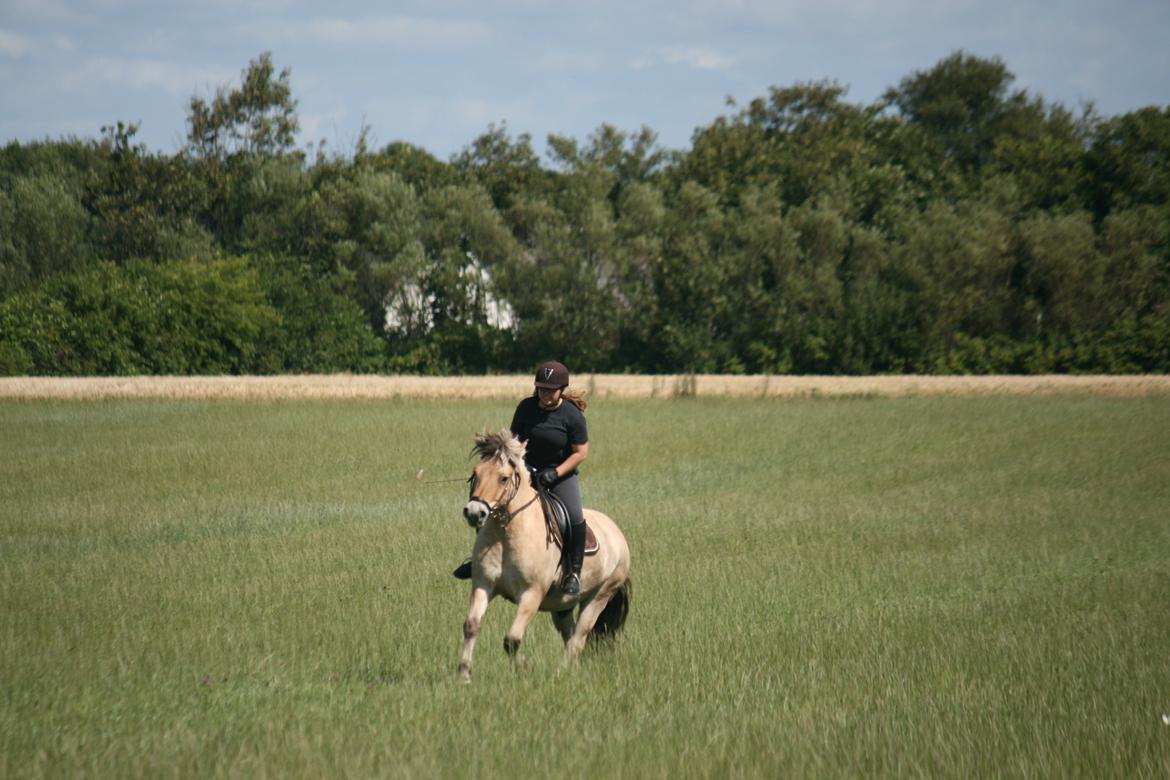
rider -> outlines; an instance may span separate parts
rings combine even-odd
[[[534,394],[520,401],[514,413],[510,428],[512,433],[527,445],[525,459],[537,484],[558,496],[567,508],[572,526],[570,534],[570,552],[571,571],[563,578],[562,589],[567,596],[580,593],[580,574],[584,556],[585,531],[577,468],[588,455],[588,433],[584,415],[585,401],[578,396],[566,393],[570,378],[567,368],[560,362],[552,361],[541,364],[536,373]],[[470,577],[470,563],[457,568],[454,576],[465,579]]]

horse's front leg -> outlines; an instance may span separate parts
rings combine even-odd
[[[470,682],[472,661],[475,643],[480,630],[482,620],[492,596],[485,588],[478,586],[472,589],[469,611],[463,627],[464,639],[462,654],[459,666],[459,673],[464,682]]]
[[[504,648],[514,666],[517,662],[517,654],[527,628],[534,618],[538,611],[543,598],[543,592],[535,588],[531,588],[522,594],[518,602],[518,608],[513,622],[504,639]]]

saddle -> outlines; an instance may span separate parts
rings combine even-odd
[[[567,556],[567,548],[563,541],[569,534],[569,517],[567,509],[559,497],[547,490],[537,490],[543,510],[547,534],[546,541],[553,543]],[[585,552],[586,557],[598,553],[599,546],[592,529],[586,520],[584,524],[586,535]]]

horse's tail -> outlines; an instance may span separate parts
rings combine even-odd
[[[623,585],[616,591],[598,617],[590,635],[590,639],[608,639],[614,637],[624,626],[632,601],[632,582],[628,577]]]

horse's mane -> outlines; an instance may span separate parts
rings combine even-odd
[[[471,454],[476,455],[483,461],[494,459],[501,465],[508,465],[520,472],[524,472],[524,464],[525,446],[507,429],[496,432],[485,431],[475,434],[475,444]]]

